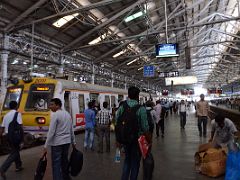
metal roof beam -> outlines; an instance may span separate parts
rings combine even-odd
[[[32,6],[25,11],[14,20],[4,28],[4,32],[5,31],[7,32],[12,30],[14,26],[25,18],[36,9],[38,8],[46,2],[48,1],[46,0],[40,0],[38,1]]]
[[[134,8],[138,5],[146,1],[144,0],[138,0],[138,1],[134,3],[130,6],[116,14],[101,24],[97,26],[91,30],[84,34],[79,37],[71,42],[72,43],[67,44],[62,50],[64,52],[71,50],[69,48],[76,44],[77,43],[93,33],[98,30],[104,27],[109,24],[113,21],[127,12],[133,8]]]

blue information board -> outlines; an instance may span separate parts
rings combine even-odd
[[[146,77],[154,77],[154,66],[152,65],[147,65],[145,66],[144,67],[143,76]]]

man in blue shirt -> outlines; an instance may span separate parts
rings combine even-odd
[[[93,104],[94,103],[90,102],[88,104],[88,110],[87,108],[84,112],[85,118],[85,134],[84,147],[86,151],[88,147],[92,150],[94,150],[93,145],[94,139],[94,135],[95,119],[95,113],[92,108],[93,108]]]

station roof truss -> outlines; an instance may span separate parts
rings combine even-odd
[[[164,80],[158,77],[148,78],[143,78],[143,65],[155,65],[156,72],[179,71],[180,75],[196,75],[199,82],[210,86],[214,84],[221,85],[240,79],[240,52],[239,13],[240,5],[238,0],[100,0],[1,0],[0,5],[0,34],[1,41],[0,50],[9,50],[8,74],[23,74],[30,70],[39,73],[57,73],[59,67],[64,67],[64,72],[72,74],[75,78],[90,81],[92,73],[98,74],[95,81],[102,85],[110,85],[112,78],[116,87],[124,87],[124,82],[127,81],[136,85],[140,85],[145,88],[156,89],[164,86]],[[157,58],[155,54],[155,44],[166,43],[178,43],[180,56],[172,58]],[[192,69],[186,69],[185,48],[190,48]],[[9,44],[6,48],[3,42],[7,35]]]

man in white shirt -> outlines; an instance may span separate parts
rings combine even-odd
[[[219,114],[214,118],[216,119],[211,122],[212,127],[211,132],[211,137],[209,141],[209,142],[213,142],[213,145],[216,147],[222,147],[226,146],[231,150],[235,150],[234,143],[234,135],[238,132],[236,127],[232,121]]]
[[[11,148],[11,152],[6,160],[5,160],[0,169],[1,177],[4,179],[6,179],[6,175],[5,174],[7,170],[11,165],[14,161],[15,162],[16,168],[16,172],[20,171],[23,169],[22,166],[22,162],[21,160],[19,150],[20,152],[20,145],[21,144],[17,145],[12,144],[8,139]],[[9,107],[11,110],[4,116],[1,127],[0,136],[1,137],[3,133],[8,134],[8,128],[10,123],[12,122],[15,115],[16,112],[16,117],[17,115],[16,119],[18,123],[18,124],[22,125],[22,118],[21,113],[17,112],[17,109],[18,105],[16,101],[12,101],[9,103]]]
[[[181,129],[185,129],[186,121],[186,112],[187,108],[185,103],[184,100],[181,100],[181,104],[180,102],[179,106],[178,110],[179,108],[180,121],[180,125]]]
[[[157,100],[156,103],[156,107],[155,105],[154,109],[156,112],[156,135],[158,139],[159,135],[159,130],[161,126],[162,133],[164,136],[164,119],[161,124],[160,122],[160,119],[162,108],[160,100]]]
[[[68,153],[70,144],[72,144],[73,148],[75,147],[75,136],[74,134],[72,120],[70,114],[66,111],[62,109],[61,110],[62,104],[61,100],[57,98],[53,98],[50,102],[50,104],[49,108],[54,112],[51,116],[51,120],[47,136],[47,139],[45,143],[43,153],[47,153],[47,146],[51,146],[52,165],[53,175],[53,180],[69,180],[71,179],[68,172]]]
[[[198,124],[199,136],[202,137],[202,134],[205,138],[207,135],[207,127],[208,115],[209,107],[208,102],[204,100],[204,94],[201,94],[200,97],[200,101],[197,102],[197,106],[196,107],[198,119]]]

